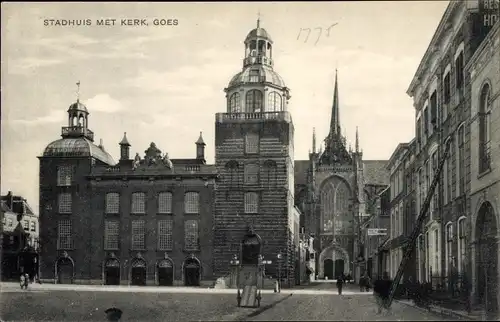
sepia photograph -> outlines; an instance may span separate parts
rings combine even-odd
[[[500,321],[500,0],[370,1],[331,1],[145,2],[1,2],[0,321]]]

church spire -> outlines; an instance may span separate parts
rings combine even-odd
[[[358,153],[359,151],[359,137],[358,126],[356,126],[356,130],[355,143],[355,152]]]
[[[313,127],[313,132],[312,143],[312,147],[313,153],[316,153],[316,136],[315,127]]]
[[[339,111],[338,84],[337,70],[336,68],[335,75],[335,79],[334,92],[332,110],[330,129],[330,135],[332,136],[337,135],[341,136],[341,131],[339,115]]]

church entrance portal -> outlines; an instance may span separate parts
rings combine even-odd
[[[73,261],[68,257],[63,257],[58,260],[56,264],[57,278],[58,284],[73,284],[74,267]]]
[[[493,208],[489,202],[484,202],[478,213],[476,224],[476,231],[477,249],[476,253],[477,301],[486,308],[486,312],[489,317],[495,317],[499,314],[498,299],[499,294],[498,283],[498,254],[499,250],[496,238],[498,226],[495,216]]]
[[[325,259],[324,262],[324,275],[325,279],[332,280],[334,279],[334,264],[332,259]]]
[[[142,259],[135,259],[132,264],[131,273],[131,285],[144,286],[146,285],[146,262]]]
[[[201,273],[201,269],[199,261],[195,258],[190,258],[185,261],[184,266],[184,282],[185,286],[198,286],[200,285]]]
[[[335,261],[335,279],[336,279],[343,274],[345,274],[344,269],[345,264],[343,259],[338,259],[336,260]]]
[[[174,277],[173,264],[171,260],[169,259],[162,259],[158,264],[158,284],[161,286],[172,286],[173,284]]]
[[[105,280],[105,285],[119,285],[120,283],[120,262],[116,259],[108,259],[105,264],[104,270]]]

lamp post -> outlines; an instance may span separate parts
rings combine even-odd
[[[281,249],[277,255],[278,265],[278,292],[281,292],[281,266],[282,256]]]

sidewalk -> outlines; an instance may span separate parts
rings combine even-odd
[[[473,311],[469,313],[464,310],[453,310],[439,306],[434,305],[430,305],[430,311],[437,314],[455,319],[479,321],[484,320],[483,317],[482,311]],[[412,301],[408,300],[393,300],[402,304],[413,307],[422,311],[428,311],[427,309],[417,306]]]

